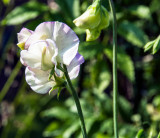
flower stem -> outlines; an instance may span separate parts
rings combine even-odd
[[[68,83],[69,89],[70,87],[71,92],[76,104],[77,108],[77,109],[81,123],[81,128],[83,136],[83,138],[88,138],[86,131],[84,119],[81,107],[79,99],[77,94],[73,86],[69,77],[67,69],[65,65],[63,65],[63,67],[65,71],[64,73],[67,81]]]
[[[117,138],[118,138],[118,127],[117,116],[118,118],[117,109],[117,95],[118,91],[117,80],[117,27],[116,18],[116,14],[113,1],[111,0],[109,0],[109,3],[111,11],[113,18],[113,113],[114,129],[114,137]]]

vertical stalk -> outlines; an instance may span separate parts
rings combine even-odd
[[[83,138],[88,138],[86,131],[84,119],[81,107],[78,96],[73,86],[69,77],[67,69],[65,65],[63,65],[63,67],[65,71],[64,72],[66,79],[68,83],[68,85],[71,91],[73,97],[75,101],[78,113],[81,123],[81,128],[83,136]]]
[[[117,138],[118,138],[118,129],[117,116],[118,118],[117,109],[117,95],[118,91],[117,80],[117,27],[116,18],[116,14],[114,6],[113,0],[109,0],[109,3],[111,11],[113,18],[113,114],[114,130],[114,137]]]

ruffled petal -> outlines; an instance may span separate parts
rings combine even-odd
[[[83,56],[78,53],[77,53],[75,57],[72,61],[68,67],[67,65],[67,69],[69,74],[70,79],[74,79],[78,76],[80,68],[80,66],[83,62],[84,64],[84,60]]]
[[[17,44],[23,51],[25,43],[29,37],[29,36],[34,32],[26,28],[22,28],[20,32],[18,34],[17,32],[18,40],[18,44]]]
[[[69,65],[73,59],[75,57],[78,50],[79,43],[79,39],[75,33],[70,27],[63,23],[59,22],[55,22],[54,26],[53,35],[53,39],[55,42],[58,48],[58,52],[57,61],[60,63],[62,63],[66,65]]]
[[[25,74],[27,83],[29,84],[32,90],[38,93],[43,94],[47,93],[54,85],[55,87],[55,82],[53,80],[49,81],[48,82],[49,71],[43,71],[38,69],[34,69],[29,67],[26,67]]]
[[[35,29],[34,33],[30,36],[26,42],[25,46],[25,50],[26,49],[32,44],[39,40],[41,40],[52,39],[56,44],[58,48],[58,52],[57,61],[66,65],[68,65],[70,64],[72,60],[75,56],[78,50],[79,42],[79,40],[77,36],[73,30],[70,27],[63,23],[59,22],[46,22],[42,23]]]
[[[29,46],[39,40],[43,40],[50,39],[53,37],[54,23],[56,22],[44,22],[40,24],[36,27],[36,28],[33,34],[30,36],[25,45],[25,47],[27,50]]]
[[[41,61],[43,48],[47,45],[45,41],[44,42],[40,41],[38,41],[38,42],[31,45],[28,50],[22,50],[20,54],[23,61],[26,65],[32,67],[32,68],[36,68],[41,69]]]

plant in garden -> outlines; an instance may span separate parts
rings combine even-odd
[[[79,40],[77,36],[71,28],[65,24],[60,22],[44,22],[37,26],[34,32],[23,27],[18,36],[18,45],[21,49],[20,58],[21,62],[26,68],[25,73],[26,81],[35,92],[43,94],[48,92],[56,94],[58,88],[58,96],[62,87],[68,87],[66,84],[66,79],[70,89],[72,93],[76,103],[81,122],[82,126],[82,130],[84,138],[88,137],[87,136],[83,116],[78,98],[76,93],[73,87],[70,79],[74,79],[78,76],[80,68],[80,64],[84,63],[84,58],[78,52]]]
[[[101,1],[99,0],[95,0],[92,5],[90,5],[87,9],[81,16],[77,18],[73,21],[77,27],[79,27],[83,29],[86,29],[86,41],[91,41],[95,40],[100,36],[101,30],[107,28],[109,25],[109,14],[107,10],[104,6],[101,5]]]
[[[144,50],[145,52],[151,49],[152,49],[152,54],[155,54],[160,48],[160,35],[154,40],[149,42],[144,46]]]

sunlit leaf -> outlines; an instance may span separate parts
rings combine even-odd
[[[148,7],[144,5],[136,5],[129,7],[128,11],[129,10],[133,15],[140,17],[138,18],[146,19],[150,19],[151,17],[151,13],[149,7]]]
[[[160,34],[157,39],[155,41],[154,46],[153,44],[152,54],[155,54],[160,48]]]
[[[73,124],[69,126],[71,127],[69,127],[64,131],[63,136],[64,138],[68,138],[71,137],[72,134],[76,132],[74,131],[78,131],[76,130],[80,128],[80,124],[78,120],[76,120],[72,123]]]
[[[120,23],[118,27],[118,34],[120,35],[129,42],[136,46],[141,47],[145,45],[145,44],[148,40],[148,38],[143,31],[143,30],[138,27],[134,24],[126,21],[125,21],[121,23]]]
[[[153,47],[155,41],[151,41],[147,43],[144,47],[144,52],[148,51],[150,49]]]
[[[137,138],[145,138],[144,130],[142,129],[140,129],[137,134],[136,137]]]
[[[40,16],[40,13],[47,11],[48,8],[47,5],[37,2],[33,1],[31,1],[29,2],[24,4],[18,7],[17,7],[12,11],[2,20],[1,24],[4,25],[16,25],[26,22],[24,21],[28,21],[28,20],[36,18],[39,14]]]
[[[43,112],[42,111],[42,116],[49,117],[54,117],[61,120],[64,120],[71,116],[74,117],[74,113],[73,115],[70,111],[63,107],[55,107],[50,109],[49,109]]]
[[[152,47],[152,54],[155,54],[160,48],[160,35],[154,40],[149,42],[144,46],[144,50],[145,52],[151,49]]]

